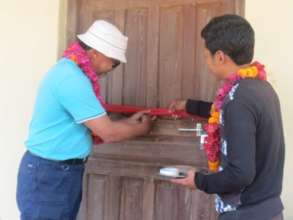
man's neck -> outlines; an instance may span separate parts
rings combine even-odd
[[[249,66],[251,64],[237,65],[233,63],[234,64],[229,64],[231,65],[227,66],[226,72],[225,70],[226,73],[224,77],[224,81],[225,80],[231,75],[237,72],[241,69]]]

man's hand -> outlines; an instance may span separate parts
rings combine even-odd
[[[175,184],[181,185],[189,188],[193,190],[197,189],[196,188],[194,180],[195,176],[196,169],[192,169],[187,172],[187,177],[183,179],[171,179],[170,181]]]
[[[142,135],[149,133],[152,127],[152,125],[156,117],[151,118],[148,114],[150,112],[148,111],[142,111],[132,115],[129,119],[128,117],[127,122],[133,125],[137,126],[137,128],[140,132],[141,136]]]
[[[172,100],[174,101],[170,101],[172,102],[170,103],[168,108],[173,112],[176,111],[185,110],[186,108],[186,106],[187,100]]]
[[[142,122],[143,118],[145,119],[145,118],[149,112],[148,110],[144,111],[141,111],[134,114],[130,117],[127,119],[126,119],[128,123],[133,124],[137,124]]]
[[[92,131],[94,135],[100,137],[105,143],[109,143],[121,141],[133,138],[139,136],[147,134],[151,130],[152,124],[154,119],[147,115],[148,111],[143,111],[145,112],[140,112],[135,114],[131,117],[126,119],[116,121],[112,121],[107,115],[101,117],[86,121],[84,124]]]

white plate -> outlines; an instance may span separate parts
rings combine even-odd
[[[173,167],[164,167],[166,168],[161,168],[159,174],[159,176],[166,178],[178,178],[178,179],[182,178],[186,178],[187,176],[187,174],[181,171],[177,168]]]

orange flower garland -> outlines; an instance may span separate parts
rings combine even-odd
[[[220,114],[222,108],[223,102],[226,96],[237,82],[242,79],[246,79],[248,78],[262,80],[266,80],[266,73],[263,65],[257,62],[253,62],[250,66],[243,68],[239,69],[236,73],[230,75],[229,77],[220,89],[218,90],[216,98],[211,108],[210,117],[208,123],[205,127],[205,129],[208,135],[205,140],[204,148],[208,159],[208,164],[209,168],[212,172],[216,172],[219,170],[220,162]]]

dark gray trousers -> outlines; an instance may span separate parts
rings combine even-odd
[[[246,216],[245,219],[241,217],[237,211],[234,212],[231,212],[223,214],[219,216],[218,220],[247,220]],[[261,217],[261,220],[283,220],[283,213],[281,213],[279,214],[274,217],[270,219],[262,219]],[[253,218],[248,219],[250,220],[260,220],[260,218],[258,217],[256,218],[251,219]]]
[[[273,197],[262,202],[252,205],[244,207],[241,207],[235,211],[228,212],[224,213],[219,216],[218,220],[283,220],[283,216],[282,212],[284,207],[280,198],[281,197]],[[275,214],[278,213],[280,214]]]

